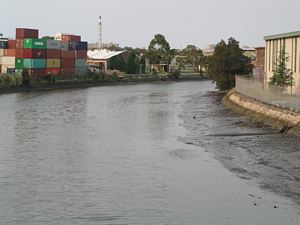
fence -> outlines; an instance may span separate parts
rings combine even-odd
[[[293,94],[290,93],[296,93],[294,89],[292,92],[291,88],[271,85],[249,78],[241,76],[236,76],[236,92],[247,96],[260,101],[283,108],[288,108],[296,111],[300,111],[300,96]]]

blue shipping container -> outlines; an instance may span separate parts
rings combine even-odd
[[[88,48],[88,42],[75,42],[75,50],[87,50]]]
[[[7,41],[0,41],[0,49],[6,49],[7,47]]]

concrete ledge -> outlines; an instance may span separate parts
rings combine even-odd
[[[227,107],[238,113],[247,117],[252,121],[260,124],[267,125],[276,129],[282,133],[288,133],[300,136],[300,113],[298,113],[284,109],[268,105],[245,96],[238,93],[233,89],[228,93],[224,96],[223,101],[226,107]]]

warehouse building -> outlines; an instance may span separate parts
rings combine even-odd
[[[264,38],[266,42],[265,53],[265,71],[266,75],[265,80],[266,78],[267,83],[273,75],[273,71],[275,70],[276,62],[278,60],[280,49],[284,48],[288,59],[287,64],[287,68],[291,70],[293,74],[294,80],[294,85],[292,88],[292,92],[295,94],[300,94],[300,31],[295,32],[285,33],[275,35],[265,36]]]
[[[87,60],[88,65],[96,67],[105,72],[110,69],[114,69],[115,68],[111,68],[112,63],[115,63],[112,61],[117,61],[121,62],[128,63],[129,58],[130,54],[131,53],[126,50],[122,51],[112,51],[104,49],[100,50],[89,50],[88,53],[88,62]]]

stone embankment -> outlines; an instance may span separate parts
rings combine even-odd
[[[223,101],[226,107],[230,108],[234,111],[247,117],[252,121],[258,124],[270,126],[276,129],[281,133],[287,133],[296,135],[300,137],[300,113],[292,111],[288,109],[279,108],[250,98],[234,91],[236,90],[232,90],[224,96]]]

